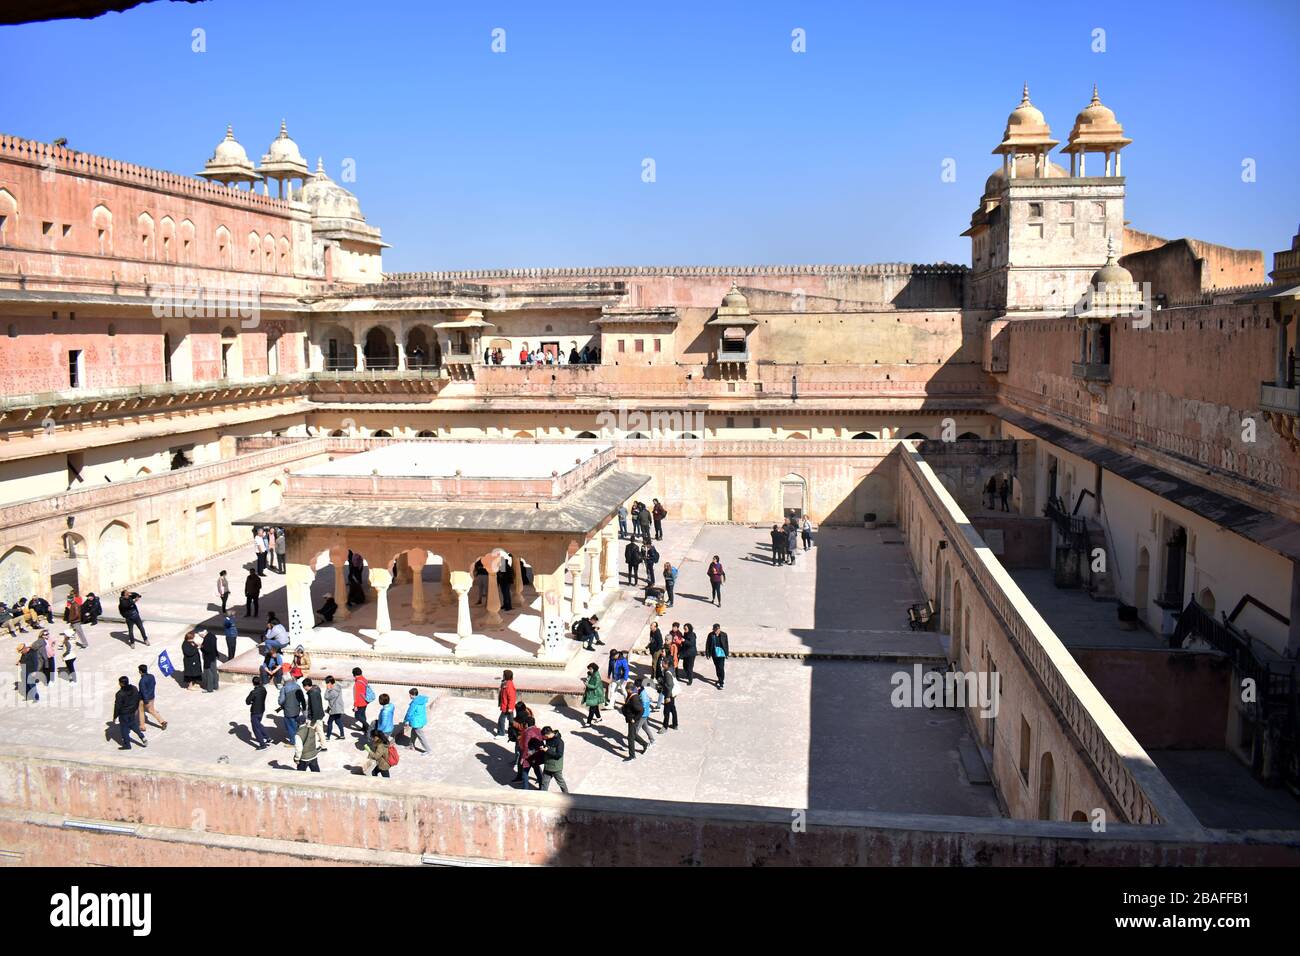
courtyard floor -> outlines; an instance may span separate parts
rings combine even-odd
[[[994,816],[999,812],[990,786],[969,783],[958,750],[967,736],[962,719],[952,711],[892,706],[893,675],[912,668],[898,661],[939,659],[937,636],[907,632],[905,608],[921,594],[894,530],[827,529],[793,567],[771,566],[765,530],[734,526],[673,525],[670,521],[660,551],[682,567],[676,605],[660,622],[691,621],[702,637],[715,620],[728,632],[733,653],[814,652],[805,660],[736,656],[729,663],[725,690],[712,685],[713,666],[701,656],[694,686],[683,688],[679,701],[682,728],[657,737],[648,754],[626,762],[621,717],[608,711],[605,725],[583,730],[576,709],[535,703],[538,722],[559,728],[567,738],[566,777],[574,792],[780,807]],[[10,741],[112,757],[117,751],[116,729],[109,722],[116,679],[165,649],[179,663],[180,635],[212,612],[210,599],[218,566],[229,569],[236,594],[243,589],[239,561],[229,556],[143,586],[141,604],[155,646],[127,648],[122,625],[105,622],[90,630],[91,647],[80,656],[81,692],[71,693],[65,680],[39,704],[4,695],[0,726]],[[291,749],[283,744],[258,752],[251,743],[244,700],[250,685],[226,678],[218,692],[184,691],[175,680],[160,679],[158,708],[170,722],[168,730],[150,729],[148,753],[211,764],[291,768]],[[430,690],[430,755],[405,755],[393,778],[489,787],[506,785],[513,775],[511,745],[492,737],[495,701],[442,688]],[[643,646],[652,611],[626,596],[609,617],[604,639],[615,647]],[[320,761],[325,774],[361,767],[356,742],[333,742]],[[704,568],[715,553],[728,569],[722,609],[710,605]],[[283,603],[277,575],[271,574],[262,613]],[[394,697],[399,719],[405,707],[406,684],[376,686]],[[575,653],[569,668],[576,673],[607,654]],[[239,653],[252,649],[251,638],[240,637]],[[633,657],[642,673],[647,661]]]

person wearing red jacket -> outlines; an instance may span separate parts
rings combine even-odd
[[[352,672],[353,676],[353,691],[354,720],[360,727],[363,739],[369,731],[369,726],[366,715],[368,703],[368,683],[360,667],[354,667]]]
[[[516,742],[517,750],[517,775],[513,782],[521,782],[524,790],[530,789],[530,773],[535,776],[535,787],[541,789],[542,771],[545,753],[541,730],[536,727],[534,718],[530,716],[525,718],[525,726]]]
[[[503,676],[499,686],[498,699],[500,714],[494,737],[498,737],[507,733],[510,720],[514,713],[517,700],[517,692],[513,680],[513,670],[503,670]]]

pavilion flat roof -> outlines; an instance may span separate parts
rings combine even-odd
[[[603,524],[617,508],[650,481],[650,476],[612,470],[554,502],[543,504],[460,505],[452,503],[391,502],[378,500],[358,500],[284,499],[280,506],[231,522],[235,525],[295,528],[329,528],[404,531],[508,532],[586,534]]]
[[[381,477],[448,478],[458,475],[465,478],[543,479],[565,474],[612,448],[611,443],[569,442],[539,443],[523,446],[518,441],[488,442],[459,442],[452,440],[436,442],[413,442],[388,445],[294,472],[298,475],[317,477],[357,477],[377,475]]]

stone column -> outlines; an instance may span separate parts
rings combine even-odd
[[[605,525],[601,532],[601,537],[604,547],[602,555],[601,581],[603,590],[610,591],[619,589],[618,571],[619,543],[616,523],[611,521]]]
[[[587,585],[590,595],[594,598],[601,590],[600,568],[601,558],[601,540],[599,536],[594,536],[586,542],[585,548],[588,564],[588,574]]]
[[[566,563],[567,570],[572,574],[572,587],[571,598],[572,616],[576,617],[582,614],[587,606],[587,595],[582,577],[584,565],[583,560],[583,551],[580,550],[570,557]]]
[[[407,368],[407,358],[404,343],[398,340],[396,344],[397,358],[397,371],[405,371]]]
[[[483,562],[488,574],[488,582],[484,623],[489,626],[497,626],[502,623],[500,590],[497,579],[497,575],[502,559],[500,554],[493,552],[483,558]]]
[[[408,562],[412,575],[412,595],[411,602],[412,612],[411,619],[412,623],[424,623],[427,619],[423,575],[423,571],[427,558],[427,552],[421,549],[413,549],[407,553]]]
[[[339,549],[330,551],[330,558],[334,571],[334,586],[333,597],[338,607],[334,616],[336,621],[342,621],[350,618],[351,613],[347,606],[347,553],[345,549]]]
[[[521,557],[516,551],[512,556],[512,572],[513,578],[511,591],[512,603],[518,611],[523,609],[523,562]]]
[[[291,637],[294,641],[299,640],[314,628],[314,611],[312,606],[310,587],[315,573],[309,565],[296,562],[287,562],[285,575],[288,616],[287,626]]]
[[[365,358],[362,344],[354,344],[354,348],[356,357],[356,370],[364,370],[365,366]]]
[[[392,582],[392,575],[388,569],[371,567],[370,572],[370,582],[375,591],[376,609],[376,630],[381,636],[392,630],[387,598],[388,589]]]
[[[468,595],[472,582],[472,576],[466,572],[454,571],[449,576],[450,587],[455,592],[457,603],[457,623],[456,630],[458,637],[462,640],[471,636],[473,632],[471,624]]]
[[[565,625],[562,606],[563,578],[561,574],[535,574],[533,586],[540,598],[541,621],[539,635],[538,657],[560,654],[564,641]]]

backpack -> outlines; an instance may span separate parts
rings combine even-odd
[[[367,683],[364,693],[364,700],[368,703],[372,702],[376,699],[375,694],[371,686]]]
[[[395,744],[390,743],[388,749],[388,763],[390,767],[395,766],[399,763],[399,755]]]
[[[580,636],[579,626],[582,619],[578,618],[571,623],[571,633],[575,638]]]

